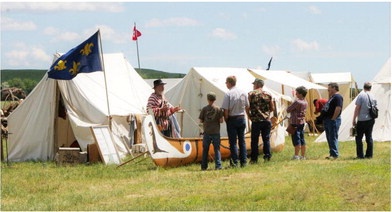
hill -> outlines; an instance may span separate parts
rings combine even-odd
[[[135,68],[135,69],[139,74],[142,78],[147,79],[151,79],[168,78],[182,78],[187,74],[177,73],[172,73],[160,71],[152,69],[141,69]]]
[[[16,69],[5,69],[1,70],[1,82],[4,82],[15,78],[26,79],[30,79],[39,82],[45,74],[47,70],[29,69],[24,69],[20,70]],[[185,76],[185,74],[177,73],[170,73],[162,71],[160,71],[152,69],[135,69],[141,76],[141,77],[145,79],[172,78],[181,78]]]
[[[9,81],[10,80],[16,78],[25,79],[29,79],[39,82],[45,74],[47,70],[27,69],[17,70],[19,69],[5,69],[1,70],[1,82]]]

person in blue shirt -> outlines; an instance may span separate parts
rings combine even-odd
[[[323,123],[329,148],[329,154],[331,154],[325,158],[327,159],[335,159],[339,157],[338,144],[338,134],[341,123],[341,115],[343,104],[343,97],[339,93],[339,84],[332,82],[328,84],[329,101],[324,105],[322,111],[324,119]]]

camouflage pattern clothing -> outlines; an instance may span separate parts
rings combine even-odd
[[[252,122],[256,122],[265,121],[269,119],[271,111],[270,104],[272,100],[272,95],[268,92],[260,89],[256,89],[248,93],[250,106],[249,110],[250,116],[250,118]]]

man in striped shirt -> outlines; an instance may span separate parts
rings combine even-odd
[[[160,79],[158,79],[154,81],[154,93],[151,94],[148,100],[147,107],[147,109],[152,109],[152,110],[154,114],[157,125],[162,134],[168,137],[171,137],[172,133],[171,132],[171,126],[169,118],[173,114],[181,109],[180,107],[174,107],[170,105],[166,99],[163,94],[164,90],[164,85],[167,83],[165,83]]]

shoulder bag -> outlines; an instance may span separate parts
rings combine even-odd
[[[370,106],[369,113],[371,118],[374,119],[378,118],[378,108],[376,106],[372,104],[372,100],[371,100],[369,95],[368,94],[369,102],[369,108]]]

